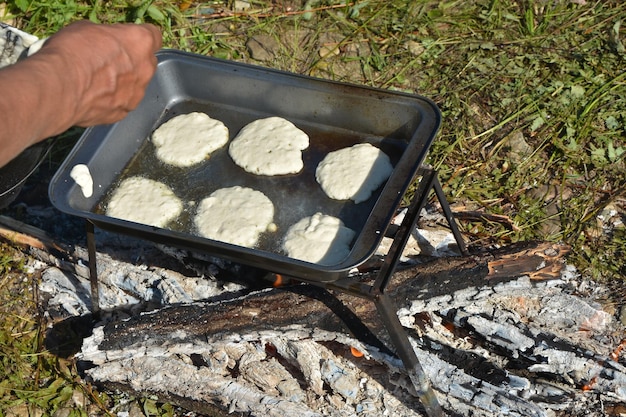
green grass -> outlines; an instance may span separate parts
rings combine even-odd
[[[15,250],[3,244],[1,248],[0,263],[0,315],[2,322],[0,329],[0,416],[24,416],[37,415],[38,411],[44,411],[50,415],[66,406],[73,396],[89,397],[91,403],[99,403],[101,396],[90,391],[88,386],[78,380],[71,362],[47,353],[43,347],[43,333],[46,327],[38,310],[35,287],[36,277],[30,275],[24,270],[22,255]],[[87,416],[86,411],[78,408],[67,409],[67,417]]]
[[[507,217],[513,227],[478,220],[461,222],[462,229],[475,247],[535,239],[565,242],[573,247],[569,260],[582,274],[623,289],[625,275],[626,232],[623,223],[604,230],[598,222],[598,214],[625,221],[626,175],[626,4],[622,0],[585,2],[529,0],[430,1],[370,0],[347,4],[334,1],[282,2],[250,1],[251,9],[234,14],[225,2],[191,2],[153,1],[132,1],[54,2],[43,0],[8,1],[8,12],[14,15],[20,28],[40,36],[50,35],[71,21],[85,18],[100,22],[153,22],[163,29],[165,46],[223,58],[244,61],[314,76],[421,94],[435,100],[443,113],[443,125],[429,155],[429,163],[438,169],[448,197],[455,210],[478,210]],[[245,41],[255,35],[268,35],[277,41],[272,61],[259,63],[251,60]]]

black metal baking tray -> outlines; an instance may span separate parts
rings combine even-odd
[[[319,282],[336,280],[367,260],[373,255],[417,170],[422,163],[440,124],[440,112],[431,100],[419,96],[324,80],[261,67],[165,49],[157,54],[159,65],[140,105],[123,120],[115,124],[88,128],[51,180],[49,195],[52,203],[61,211],[84,218],[101,228],[215,256],[279,273]],[[141,175],[164,182],[190,207],[218,188],[241,185],[260,190],[275,203],[278,232],[264,234],[257,248],[245,248],[196,236],[190,228],[190,214],[163,229],[109,217],[104,214],[108,193],[127,175]],[[298,174],[276,177],[265,177],[248,174],[230,160],[226,146],[202,164],[189,168],[177,168],[165,165],[156,159],[149,137],[155,128],[173,116],[191,111],[203,111],[228,125],[231,140],[248,122],[264,117],[279,116],[289,120],[310,135],[310,146],[303,154],[305,168]],[[385,184],[366,202],[359,204],[328,199],[314,179],[316,166],[328,152],[362,142],[369,142],[387,152],[394,165],[394,171]],[[313,264],[287,257],[279,249],[282,235],[291,224],[318,211],[336,216],[357,233],[348,257],[336,265]],[[76,164],[87,164],[94,182],[94,192],[90,198],[85,198],[80,187],[70,178],[70,171]]]

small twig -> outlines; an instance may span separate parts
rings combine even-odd
[[[457,219],[464,220],[485,221],[494,223],[498,223],[504,225],[508,229],[514,231],[522,231],[509,217],[504,215],[490,214],[478,211],[460,211],[458,212],[454,212],[454,215]]]
[[[0,238],[15,246],[25,249],[36,248],[54,254],[60,254],[67,255],[72,253],[72,249],[66,245],[56,242],[42,230],[35,227],[5,216],[0,216]]]
[[[353,6],[355,3],[344,3],[346,4],[341,4],[325,6],[305,10],[289,11],[284,11],[276,13],[270,11],[274,8],[269,8],[270,12],[261,12],[257,13],[245,12],[237,12],[226,10],[220,12],[209,14],[201,14],[203,13],[189,15],[194,18],[212,19],[230,17],[251,17],[258,18],[281,17],[285,17],[328,10]]]
[[[73,246],[57,242],[42,230],[36,227],[21,222],[6,216],[0,216],[0,241],[3,240],[24,253],[33,256],[42,261],[69,271],[75,273],[81,273],[76,270],[77,261]]]

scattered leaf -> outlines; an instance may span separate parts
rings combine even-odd
[[[432,9],[427,12],[427,15],[429,18],[434,20],[442,17],[443,15],[443,11],[440,9]]]
[[[158,7],[153,4],[149,4],[151,5],[147,8],[147,14],[155,21],[159,23],[164,23],[166,20],[166,16]]]
[[[602,148],[596,148],[592,146],[592,149],[590,153],[591,154],[591,158],[594,163],[595,164],[599,166],[605,165],[608,162],[605,156],[606,151]]]
[[[580,147],[575,138],[576,137],[571,137],[567,145],[566,146],[567,149],[574,152],[578,151]]]
[[[530,128],[531,132],[533,132],[537,130],[542,126],[544,125],[545,121],[544,117],[540,115],[539,115],[535,118],[534,118],[531,124]]]
[[[31,3],[31,1],[29,0],[15,0],[15,4],[22,12],[26,12],[28,9]]]
[[[576,98],[580,98],[584,97],[585,93],[585,89],[582,87],[578,85],[572,85],[570,91],[571,91],[571,95]]]
[[[605,125],[607,129],[614,130],[618,129],[620,127],[620,123],[619,122],[613,115],[609,116],[605,119]]]
[[[616,162],[626,151],[626,149],[620,146],[620,147],[615,148],[612,140],[608,142],[607,147],[607,156],[610,162]]]
[[[304,5],[303,10],[306,12],[302,14],[302,18],[306,21],[310,21],[314,16],[314,12],[312,11],[317,0],[307,0],[305,4]]]
[[[368,5],[369,1],[363,1],[365,2],[358,3],[350,7],[349,12],[349,14],[348,14],[350,18],[354,19],[358,18],[360,14],[360,10],[364,7]]]

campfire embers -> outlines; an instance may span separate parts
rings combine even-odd
[[[618,333],[610,330],[622,327],[597,305],[563,292],[570,286],[562,281],[545,282],[538,285],[524,277],[515,281],[471,293],[455,294],[448,299],[430,300],[424,303],[418,301],[402,312],[403,323],[415,325],[416,312],[430,311],[428,326],[421,326],[422,340],[428,340],[429,346],[438,345],[442,347],[439,356],[481,380],[497,386],[507,387],[509,392],[520,398],[530,399],[544,409],[559,410],[573,410],[577,402],[584,402],[590,398],[582,396],[583,392],[599,394],[608,402],[626,402],[626,368],[615,360],[615,345],[621,345]]]
[[[97,365],[87,372],[94,380],[107,384],[120,384],[142,392],[153,392],[166,398],[182,395],[200,404],[206,402],[237,411],[266,416],[268,403],[274,404],[278,416],[298,412],[307,415],[376,415],[419,416],[422,412],[402,363],[394,357],[339,332],[328,331],[331,313],[323,313],[320,306],[305,306],[313,301],[272,290],[245,298],[263,297],[270,304],[289,302],[316,317],[302,325],[272,325],[272,319],[261,313],[243,329],[213,333],[198,325],[227,311],[244,313],[249,308],[244,300],[234,302],[230,307],[203,305],[170,308],[122,323],[99,328],[94,336],[86,340],[80,359]],[[567,270],[562,279],[535,283],[524,277],[495,285],[459,290],[438,299],[425,300],[419,295],[399,312],[402,321],[412,332],[415,351],[443,406],[453,415],[489,416],[506,414],[513,416],[603,416],[603,406],[615,406],[626,401],[626,368],[613,358],[622,341],[616,338],[618,325],[593,302],[568,294],[579,282]],[[594,316],[605,317],[591,330],[587,319]],[[192,316],[196,325],[177,323],[177,318]],[[364,357],[356,357],[350,352],[355,348]]]
[[[105,234],[98,236],[103,253],[98,254],[103,315],[114,322],[96,328],[79,353],[80,362],[92,366],[85,374],[99,384],[155,395],[198,412],[208,412],[208,406],[255,415],[368,415],[423,416],[423,411],[401,362],[386,351],[347,336],[348,330],[329,303],[281,288],[254,292],[210,278],[224,274],[241,276],[250,272],[231,265],[193,261],[186,252],[175,252],[189,269],[180,268],[180,263],[147,245],[128,246],[129,241]],[[442,406],[452,415],[492,416],[506,413],[513,416],[619,416],[626,401],[626,382],[624,326],[593,299],[603,298],[605,289],[596,283],[590,284],[559,259],[560,248],[549,245],[528,245],[522,248],[509,247],[509,253],[486,253],[480,256],[439,259],[395,273],[389,291],[400,307],[398,314]],[[85,259],[85,251],[79,248],[62,260],[49,254],[46,261],[66,269],[45,267],[42,292],[54,294],[45,307],[58,320],[89,311],[87,267],[76,259]],[[338,298],[372,328],[377,325],[371,304],[339,293]],[[521,277],[491,276],[488,263],[506,260],[513,259]],[[528,276],[540,266],[560,270],[560,275],[548,280],[531,280]],[[137,312],[191,299],[193,304],[174,306],[137,316]],[[543,263],[524,262],[544,254]],[[351,353],[352,348],[364,354],[361,358]],[[198,301],[212,295],[213,303]],[[66,248],[55,248],[60,258]]]
[[[346,416],[351,414],[411,416],[424,414],[402,362],[385,352],[345,335],[346,330],[324,303],[279,289],[268,289],[210,304],[205,303],[168,308],[96,329],[94,336],[86,340],[79,358],[94,365],[86,374],[101,384],[157,394],[166,400],[182,403],[199,412],[209,403],[221,409],[261,415],[289,415],[293,414]],[[506,411],[511,416],[573,416],[581,408],[586,416],[602,416],[607,406],[617,407],[626,400],[626,372],[623,349],[623,326],[583,293],[584,285],[575,272],[553,256],[542,267],[561,265],[561,277],[550,280],[531,280],[528,276],[490,279],[486,259],[473,265],[470,259],[442,260],[397,273],[398,282],[391,290],[401,307],[398,313],[403,326],[410,332],[413,347],[445,410],[457,416],[494,416]],[[109,257],[101,268],[103,295],[112,290],[128,294],[155,294],[165,288],[194,289],[195,277],[125,264],[126,272]],[[368,305],[351,296],[337,296],[369,324],[376,320]],[[119,285],[133,280],[152,282],[153,293]],[[476,279],[470,282],[455,280],[453,271],[462,276],[471,270]],[[187,265],[206,269],[206,264],[195,263],[187,258]],[[523,256],[535,256],[526,250],[513,252]],[[548,246],[540,246],[537,253],[551,252]],[[507,255],[497,255],[490,260],[507,259]],[[351,353],[355,348],[363,357]]]

